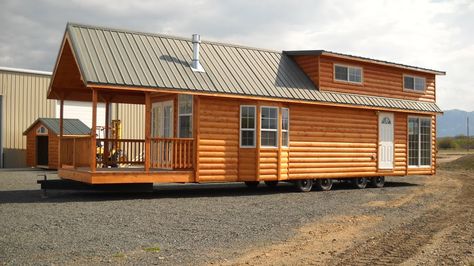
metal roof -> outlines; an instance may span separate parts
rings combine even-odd
[[[321,102],[412,110],[417,111],[440,112],[439,107],[434,103],[425,103],[418,105],[413,101],[391,98],[389,103],[385,97],[368,96],[334,92],[321,92],[287,53],[207,41],[202,41],[200,51],[200,60],[205,72],[192,72],[190,65],[192,54],[192,44],[190,39],[164,35],[137,32],[69,23],[66,29],[84,79],[89,84],[110,85],[174,89],[182,91],[205,93],[216,93]]]
[[[81,121],[78,119],[63,119],[63,123],[64,135],[86,135],[90,134],[91,129]],[[40,123],[57,135],[61,134],[60,133],[59,118],[38,118],[35,122],[30,125],[24,132],[23,134],[26,135],[28,131],[32,128],[38,123]]]
[[[363,61],[379,64],[387,65],[399,68],[403,68],[421,72],[425,72],[438,75],[446,75],[446,72],[432,69],[425,68],[414,66],[387,61],[376,59],[365,57],[346,54],[335,52],[324,50],[293,50],[289,51],[282,51],[289,55],[328,55],[332,56],[341,57],[354,60]]]
[[[0,65],[0,71],[12,72],[25,73],[31,74],[44,75],[51,76],[52,74],[51,72],[35,70],[18,68],[2,67]]]

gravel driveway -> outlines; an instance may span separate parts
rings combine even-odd
[[[0,262],[4,264],[150,264],[197,264],[224,263],[249,251],[280,243],[295,236],[301,226],[332,217],[343,215],[347,217],[370,216],[374,215],[391,219],[391,223],[380,223],[374,231],[387,230],[392,224],[403,222],[437,200],[437,195],[420,195],[417,201],[405,203],[396,208],[381,208],[373,205],[379,202],[389,202],[405,196],[424,186],[430,177],[389,177],[385,188],[356,190],[340,184],[331,192],[294,193],[293,187],[284,184],[272,189],[262,185],[256,189],[248,189],[242,184],[184,185],[156,185],[154,192],[132,193],[50,191],[47,198],[43,198],[36,182],[38,172],[31,171],[11,172],[2,171],[0,177]]]

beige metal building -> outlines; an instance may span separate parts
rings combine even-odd
[[[56,100],[49,100],[46,98],[51,76],[50,72],[11,68],[0,67],[0,122],[1,126],[0,135],[0,167],[5,168],[9,168],[26,167],[26,138],[21,134],[38,118],[57,118],[59,115],[58,108],[58,104]],[[111,110],[111,117],[108,119],[120,119],[122,122],[122,138],[143,138],[144,134],[143,130],[144,126],[144,107],[139,105],[121,104],[113,104]],[[87,124],[91,119],[90,103],[74,102],[65,102],[64,113],[66,118],[77,118]],[[97,120],[105,122],[105,112],[98,111],[98,116]]]

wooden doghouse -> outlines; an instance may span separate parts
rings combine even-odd
[[[60,129],[60,120],[55,118],[38,118],[35,122],[26,129],[23,134],[27,137],[27,151],[26,162],[28,166],[54,169],[58,169],[58,148]],[[78,119],[64,119],[64,135],[72,136],[89,135],[90,133],[90,128]]]

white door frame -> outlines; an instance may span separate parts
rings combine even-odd
[[[174,104],[173,100],[168,100],[170,101],[166,101],[156,102],[152,104],[152,111],[151,132],[152,137],[160,137],[173,138],[174,136],[174,112],[173,108]],[[165,129],[164,124],[165,120],[164,113],[164,108],[167,106],[171,107],[171,111],[169,125],[170,135],[168,136],[164,136],[165,134]],[[156,114],[154,109],[158,107],[158,112],[159,116],[157,121],[155,117],[154,117]],[[157,127],[158,132],[156,132],[156,128],[154,127]],[[154,123],[157,122],[156,124]]]
[[[394,113],[386,112],[379,112],[378,115],[378,169],[386,170],[390,170],[394,168],[395,155],[394,134],[394,128],[395,130],[394,124],[395,122],[394,117]],[[390,119],[383,122],[390,122],[390,131],[388,136],[389,140],[384,141],[381,137],[388,137],[382,135],[382,130],[386,130],[388,124],[381,124],[384,118]],[[387,158],[382,154],[384,146],[386,147],[390,147],[388,156],[391,158],[391,162],[382,160]]]

